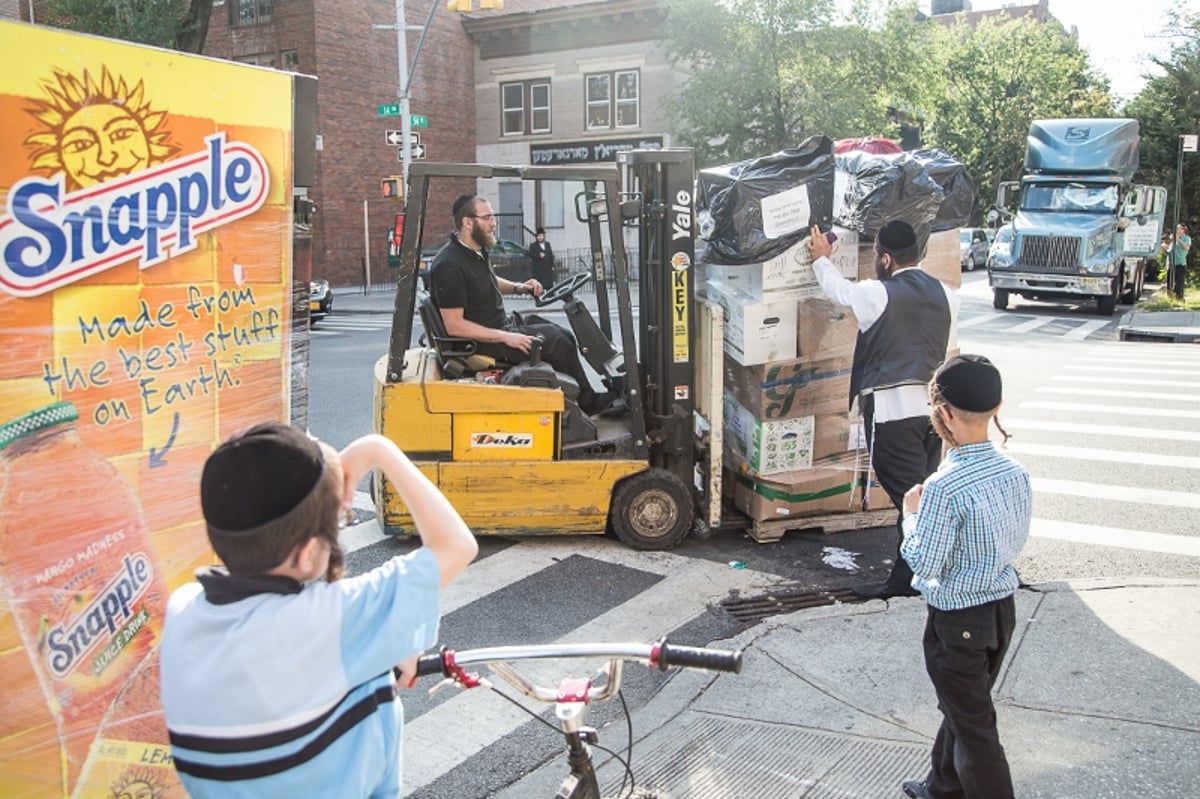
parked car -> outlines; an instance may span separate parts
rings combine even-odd
[[[311,320],[321,319],[332,313],[333,303],[333,295],[329,282],[321,277],[310,281],[309,314]]]
[[[993,258],[998,255],[1004,257],[1008,257],[1011,253],[1011,249],[1014,231],[1011,225],[1006,225],[996,230],[988,252],[988,267],[991,268]]]
[[[973,271],[976,267],[986,265],[990,243],[989,231],[983,228],[961,228],[960,233],[960,244],[961,266],[964,271]]]
[[[514,241],[501,239],[489,249],[489,262],[498,276],[519,283],[529,279],[532,274],[527,248]],[[433,260],[447,241],[442,240],[422,248],[419,259],[418,274],[425,290],[429,290],[429,268]]]

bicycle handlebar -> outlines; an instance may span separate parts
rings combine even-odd
[[[700,647],[670,645],[665,638],[651,644],[638,643],[566,644],[493,647],[456,651],[444,647],[438,652],[419,657],[416,672],[418,676],[437,674],[460,681],[464,673],[460,667],[476,664],[502,663],[534,659],[598,658],[621,660],[643,661],[649,666],[662,670],[677,667],[740,673],[742,665],[742,652]]]

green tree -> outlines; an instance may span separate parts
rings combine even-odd
[[[1200,226],[1200,153],[1185,153],[1180,157],[1180,136],[1184,134],[1200,135],[1200,14],[1180,14],[1172,15],[1165,32],[1175,41],[1167,58],[1151,59],[1164,73],[1150,79],[1143,90],[1122,109],[1122,113],[1138,119],[1142,134],[1138,179],[1144,182],[1163,186],[1168,189],[1168,225],[1174,220],[1177,176],[1182,176],[1179,194],[1179,219],[1195,230]]]
[[[977,185],[976,211],[978,220],[993,203],[1000,182],[1020,179],[1025,143],[1031,121],[1038,118],[1111,117],[1114,109],[1106,80],[1092,69],[1085,51],[1057,25],[1039,23],[1028,17],[1000,22],[986,17],[974,28],[961,23],[940,30],[933,46],[937,61],[943,65],[942,91],[936,101],[928,134],[928,144],[945,150],[964,164]]]
[[[203,49],[214,0],[47,0],[45,22],[56,27],[144,44],[200,54]]]

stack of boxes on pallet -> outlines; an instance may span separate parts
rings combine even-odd
[[[757,522],[891,507],[889,499],[869,473],[869,460],[858,414],[850,411],[850,375],[858,328],[853,312],[826,299],[813,273],[806,237],[779,255],[761,263],[722,264],[700,259],[698,291],[703,301],[722,307],[725,316],[724,363],[724,424],[726,496],[732,496],[735,506]],[[875,278],[873,239],[850,229],[834,226],[837,239],[832,260],[845,277],[854,280]],[[957,289],[961,284],[958,227],[927,235],[921,267]],[[949,349],[957,347],[953,331]]]

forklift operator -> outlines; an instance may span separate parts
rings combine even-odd
[[[535,316],[523,322],[505,313],[502,294],[541,296],[544,287],[534,278],[519,284],[496,276],[488,261],[488,248],[495,243],[496,218],[488,200],[474,195],[461,195],[453,205],[455,231],[448,244],[439,251],[429,270],[433,301],[440,311],[447,333],[451,336],[472,339],[477,343],[477,352],[494,357],[499,362],[514,364],[526,361],[534,336],[542,338],[541,358],[556,370],[573,378],[579,385],[578,406],[591,416],[604,410],[615,401],[611,393],[596,394],[580,360],[576,341],[570,331]]]

